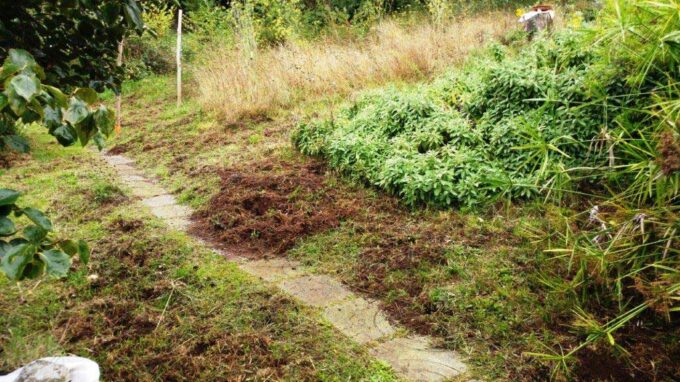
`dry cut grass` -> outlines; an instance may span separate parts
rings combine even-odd
[[[395,81],[422,79],[464,59],[470,51],[481,46],[484,42],[501,35],[517,25],[514,15],[491,13],[450,22],[440,28],[428,23],[405,27],[392,20],[386,20],[376,26],[366,38],[359,41],[346,41],[340,42],[329,39],[312,42],[291,42],[281,46],[251,52],[225,45],[212,48],[202,64],[197,66],[194,73],[198,86],[198,96],[202,105],[208,109],[218,111],[227,121],[235,121],[241,118],[262,115],[276,108],[284,107],[307,97],[323,95],[344,95],[365,87]]]

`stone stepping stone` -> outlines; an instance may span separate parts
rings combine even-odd
[[[118,155],[105,155],[103,156],[102,156],[107,163],[113,166],[122,165],[127,164],[127,165],[135,163],[134,162],[134,160]]]
[[[429,337],[415,336],[403,338],[397,338],[380,344],[370,351],[372,355],[390,364],[401,377],[414,382],[442,382],[453,378],[466,372],[466,366],[456,352],[432,348]]]
[[[137,170],[136,168],[130,165],[124,164],[120,165],[117,165],[113,166],[120,175],[143,175],[141,171]]]
[[[131,182],[125,183],[132,189],[133,195],[143,198],[149,198],[165,194],[167,194],[167,191],[153,183],[146,181],[141,182]]]
[[[191,225],[191,221],[185,218],[176,218],[164,219],[164,223],[168,225],[171,229],[173,229],[184,232],[188,230],[189,226]]]
[[[295,277],[303,276],[304,274],[300,269],[300,263],[280,258],[276,258],[274,259],[270,259],[250,261],[244,262],[238,266],[239,268],[251,275],[269,282],[276,282]]]
[[[143,176],[136,174],[124,174],[120,173],[119,175],[123,181],[124,183],[143,182],[147,182],[147,179]]]
[[[325,307],[346,299],[352,295],[342,284],[328,276],[322,275],[309,275],[300,278],[285,280],[279,284],[279,288],[308,305],[319,307]]]
[[[355,341],[361,344],[377,340],[383,337],[393,335],[395,330],[381,311],[377,303],[368,301],[360,297],[355,299],[350,300],[326,308],[323,313],[324,317],[332,324],[344,334]]]
[[[188,218],[192,212],[190,208],[183,206],[175,204],[165,205],[153,207],[152,206],[151,211],[155,216],[164,220],[180,218]]]
[[[143,204],[150,208],[162,207],[164,206],[175,205],[177,204],[176,200],[173,195],[165,194],[160,195],[149,198],[142,199]]]

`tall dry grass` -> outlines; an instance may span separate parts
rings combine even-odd
[[[404,27],[394,21],[386,20],[377,25],[366,38],[359,41],[335,41],[330,38],[309,43],[291,42],[282,46],[260,50],[254,52],[225,45],[212,47],[194,71],[199,99],[204,108],[217,111],[228,121],[235,121],[241,118],[262,115],[274,109],[287,106],[306,98],[324,95],[343,95],[370,86],[395,81],[423,79],[447,67],[462,61],[470,51],[481,46],[487,40],[497,37],[516,25],[516,17],[498,13],[492,13],[451,22],[437,27],[429,23],[420,23],[416,26]]]

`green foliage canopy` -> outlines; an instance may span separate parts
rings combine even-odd
[[[118,44],[131,29],[142,34],[143,26],[140,8],[136,0],[106,0],[102,1],[82,0],[60,0],[50,1],[30,0],[14,1],[2,0],[0,16],[0,59],[8,56],[10,48],[26,49],[45,70],[45,80],[52,85],[68,90],[73,87],[90,87],[100,91],[106,88],[117,89],[122,78],[122,70],[116,66]]]
[[[74,88],[69,97],[57,88],[43,83],[46,77],[44,71],[26,50],[11,49],[0,70],[0,142],[0,149],[7,148],[26,153],[29,149],[28,143],[20,136],[16,134],[17,123],[30,123],[37,122],[43,124],[59,143],[67,147],[79,141],[84,147],[91,139],[101,149],[107,136],[112,132],[114,124],[114,112],[103,105],[92,107],[97,100],[97,94],[92,88]]]

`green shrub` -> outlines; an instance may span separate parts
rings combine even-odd
[[[425,203],[440,206],[481,204],[502,195],[514,197],[527,197],[535,194],[541,180],[550,174],[545,164],[552,161],[601,160],[601,156],[584,157],[589,142],[599,131],[599,126],[603,121],[599,107],[582,107],[587,91],[588,54],[573,52],[578,48],[571,33],[566,33],[553,40],[542,40],[517,55],[495,45],[460,72],[447,75],[431,84],[406,91],[389,89],[365,95],[343,111],[337,120],[302,124],[294,135],[294,142],[305,154],[326,156],[332,166],[353,177],[401,196],[409,204]]]

